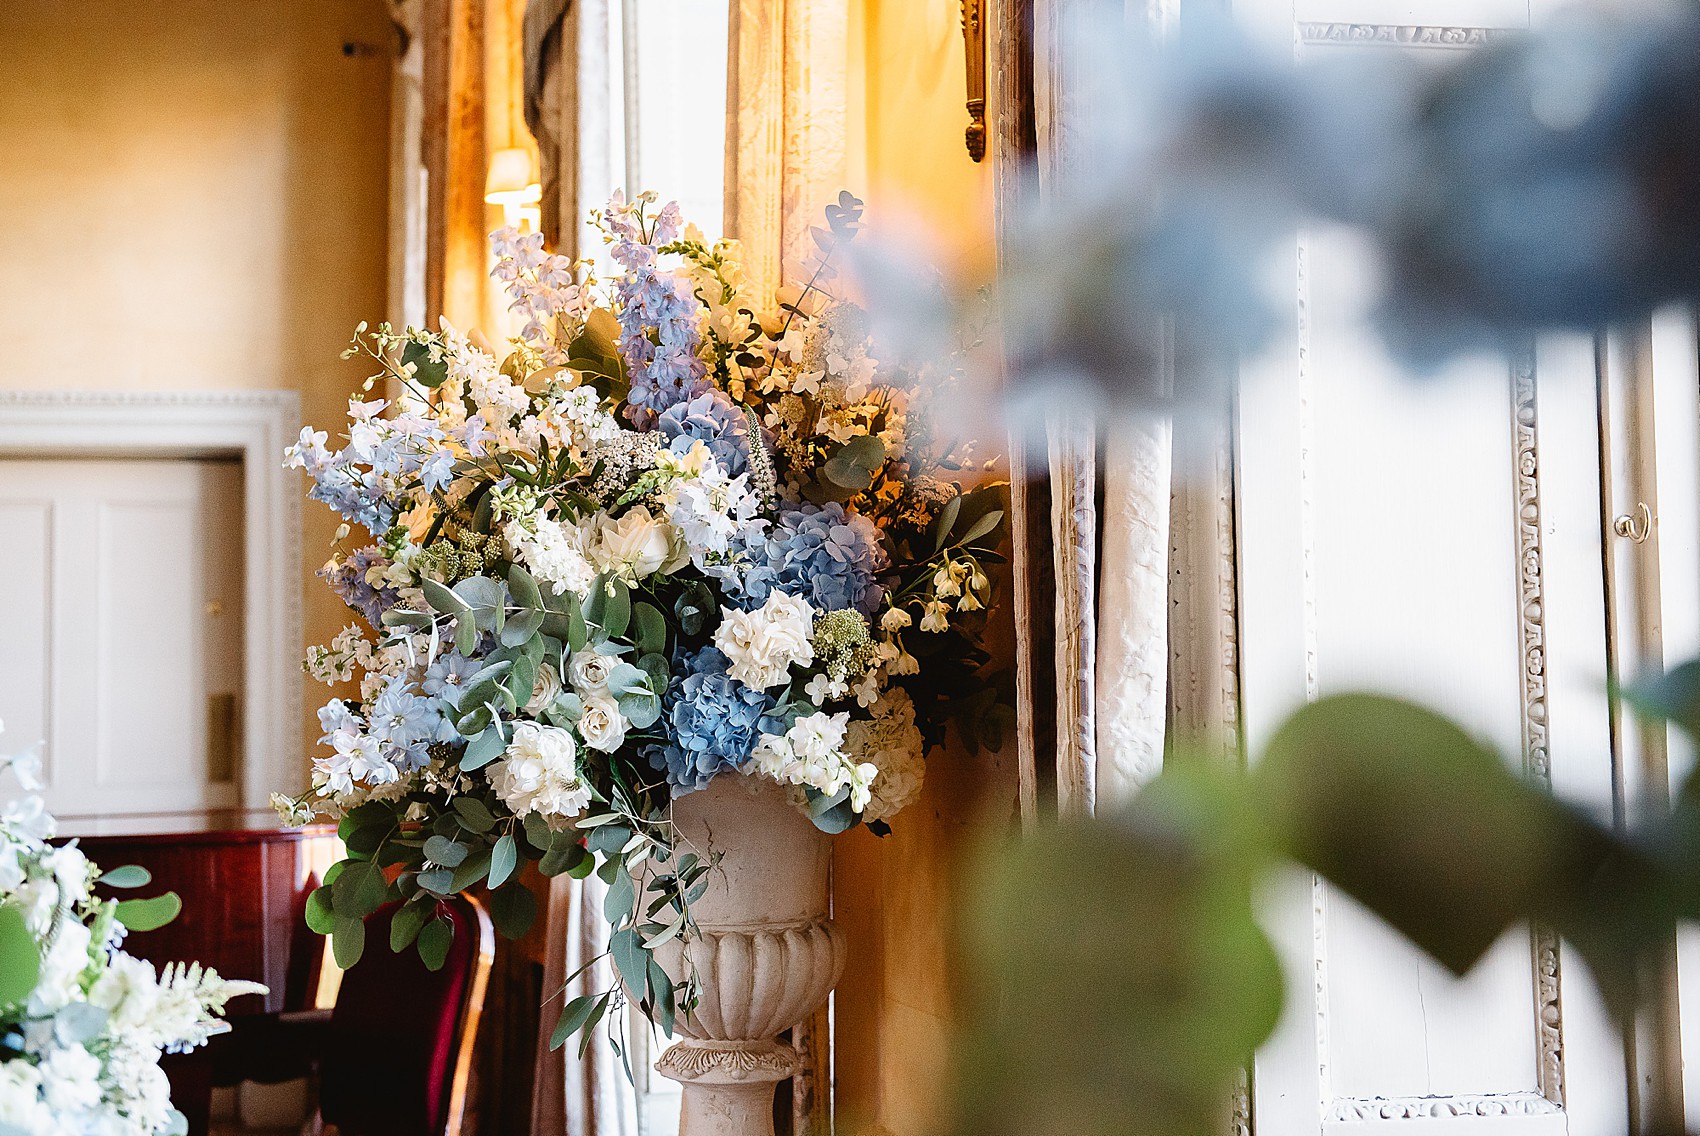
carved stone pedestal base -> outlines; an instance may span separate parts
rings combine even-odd
[[[798,1056],[790,1046],[770,1041],[738,1042],[684,1041],[669,1048],[658,1063],[658,1072],[683,1084],[683,1097],[680,1130],[698,1136],[774,1136],[773,1113],[776,1083],[798,1072]]]
[[[681,797],[672,808],[678,846],[715,860],[705,893],[692,907],[698,930],[686,942],[676,938],[656,949],[656,959],[680,987],[690,974],[700,982],[701,1001],[676,1024],[684,1040],[665,1051],[657,1070],[684,1085],[680,1136],[773,1136],[774,1085],[798,1072],[798,1054],[775,1037],[808,1017],[822,1004],[844,970],[844,939],[827,917],[828,839],[791,803],[787,789],[764,778],[724,772],[703,790]]]

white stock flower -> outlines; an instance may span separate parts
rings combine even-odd
[[[43,1097],[49,1108],[62,1116],[92,1110],[101,1102],[100,1076],[102,1069],[100,1060],[79,1044],[54,1048],[49,1051],[39,1065]]]
[[[849,719],[848,712],[829,714],[822,712],[797,719],[783,736],[763,734],[752,754],[752,764],[756,771],[788,784],[812,788],[829,797],[847,788],[852,811],[862,812],[869,804],[870,784],[879,771],[873,764],[855,762],[843,750]]]
[[[587,747],[606,753],[616,752],[624,742],[629,724],[612,696],[604,691],[583,695],[583,710],[577,725],[579,733]]]
[[[54,1115],[40,1096],[41,1074],[34,1064],[20,1060],[0,1062],[0,1128],[13,1129],[31,1136],[43,1136],[54,1127]]]
[[[755,689],[764,689],[785,683],[791,665],[811,663],[814,659],[813,636],[814,610],[807,600],[774,589],[760,608],[750,612],[722,609],[722,620],[714,635],[714,643],[729,660],[728,673],[735,679]]]
[[[134,1034],[151,1033],[157,1016],[160,992],[153,964],[121,952],[114,952],[87,995],[91,1003],[108,1011],[112,1030],[119,1033]]]
[[[504,528],[504,536],[516,556],[538,581],[548,585],[557,593],[570,592],[582,599],[590,589],[596,572],[585,555],[586,535],[582,528],[539,516],[527,526],[513,521]]]
[[[43,955],[38,983],[30,1001],[32,1009],[53,1013],[81,996],[80,978],[90,965],[91,933],[85,925],[73,918],[59,919],[52,945]]]
[[[570,731],[533,722],[517,722],[504,759],[490,765],[488,777],[497,794],[515,815],[521,817],[534,812],[548,818],[569,818],[582,812],[590,801],[588,789],[578,776],[577,746]]]
[[[605,514],[599,518],[587,554],[592,565],[600,572],[614,573],[631,584],[662,571],[674,571],[688,561],[688,551],[681,555],[683,544],[675,527],[663,517],[653,516],[645,506],[634,506],[616,521]]]
[[[548,706],[563,689],[559,674],[554,666],[548,663],[543,663],[539,665],[531,697],[522,709],[524,713],[535,716]]]

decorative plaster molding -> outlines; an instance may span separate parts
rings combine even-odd
[[[1538,1092],[1518,1092],[1503,1094],[1475,1094],[1437,1097],[1335,1098],[1324,1111],[1324,1122],[1344,1122],[1449,1118],[1549,1115],[1563,1110]]]
[[[1344,22],[1301,22],[1297,25],[1300,42],[1307,45],[1352,45],[1466,49],[1482,47],[1521,33],[1524,29],[1495,27],[1428,25],[1398,25]]]
[[[242,806],[264,808],[271,790],[294,792],[303,786],[302,703],[303,594],[301,568],[300,488],[297,479],[282,468],[282,451],[301,427],[297,392],[214,389],[202,391],[60,390],[0,390],[0,455],[54,458],[125,456],[177,458],[218,455],[240,457],[244,467],[246,644],[245,660]]]

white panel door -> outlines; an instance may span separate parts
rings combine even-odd
[[[0,679],[0,710],[8,750],[42,742],[48,807],[63,817],[173,812],[235,805],[240,775],[243,579],[241,466],[236,461],[0,460]]]
[[[1406,373],[1366,325],[1375,287],[1367,256],[1349,232],[1308,231],[1284,257],[1292,316],[1286,338],[1243,366],[1237,444],[1242,686],[1246,742],[1254,754],[1285,717],[1306,700],[1356,689],[1393,693],[1439,708],[1491,742],[1561,795],[1608,817],[1613,793],[1612,740],[1604,693],[1606,666],[1599,439],[1592,342],[1554,338],[1516,360],[1466,358],[1428,377]],[[1456,979],[1347,897],[1295,869],[1263,896],[1263,917],[1282,954],[1288,993],[1285,1017],[1254,1063],[1254,1126],[1262,1136],[1542,1133],[1622,1136],[1628,1123],[1622,1047],[1579,960],[1541,929],[1514,928],[1465,979]],[[1385,46],[1484,42],[1472,29],[1526,27],[1530,6],[1522,0],[1458,3],[1447,0],[1237,0],[1235,10],[1259,35],[1304,57],[1340,51],[1452,55],[1456,48]]]

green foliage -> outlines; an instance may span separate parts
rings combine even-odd
[[[129,899],[118,902],[114,908],[115,918],[132,932],[147,932],[166,925],[176,918],[183,908],[181,899],[176,892],[167,892],[157,896],[144,899]]]
[[[106,871],[98,877],[98,883],[114,888],[131,889],[145,886],[152,882],[152,874],[146,868],[136,865],[123,865]]]
[[[11,906],[0,906],[0,1010],[19,1005],[30,997],[39,979],[41,959],[37,942],[29,930],[21,912]]]

